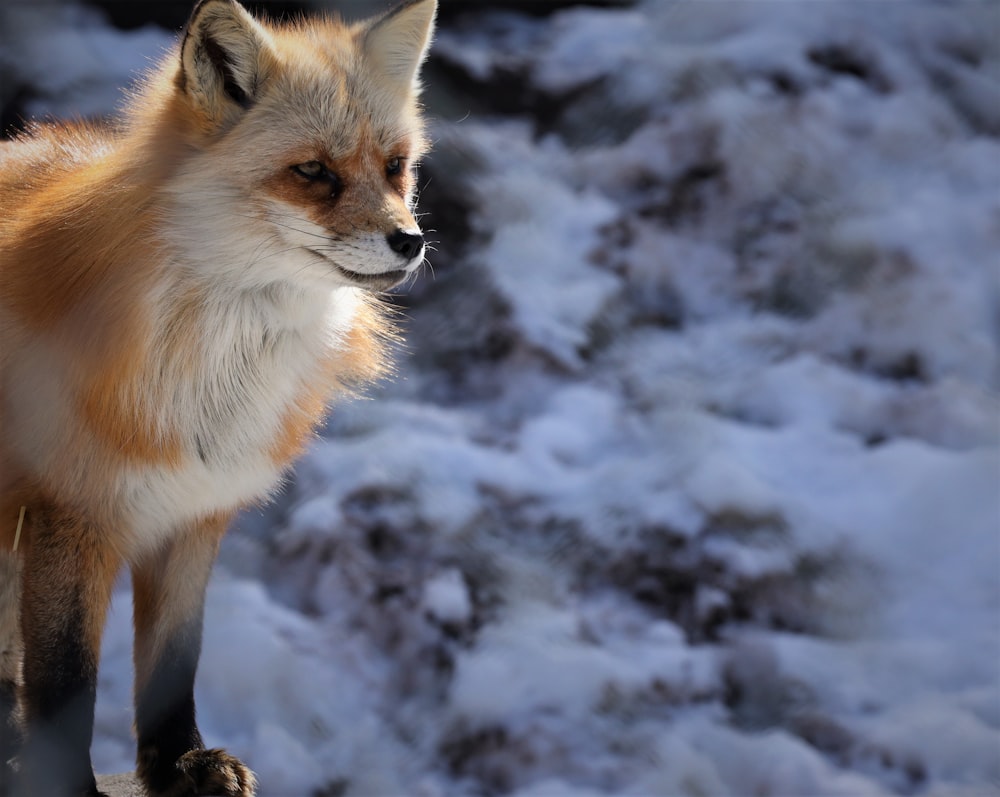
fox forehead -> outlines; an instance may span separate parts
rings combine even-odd
[[[418,112],[416,92],[401,100],[380,83],[380,74],[366,61],[356,29],[332,19],[297,23],[287,28],[270,30],[276,58],[269,71],[258,113],[264,117],[271,132],[282,131],[286,149],[293,150],[311,147],[333,161],[358,153],[359,148],[385,156],[418,157],[422,149],[422,124]]]

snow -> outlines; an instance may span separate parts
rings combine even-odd
[[[430,616],[441,623],[464,624],[471,620],[473,608],[468,590],[461,572],[454,568],[450,568],[427,581],[424,586],[423,601],[426,610]]]
[[[57,117],[61,114],[83,117],[106,113],[120,105],[122,89],[134,81],[139,71],[149,68],[164,55],[172,39],[161,30],[151,26],[126,34],[111,29],[97,10],[70,3],[46,3],[45,14],[29,3],[12,2],[0,6],[0,79],[9,69],[16,78],[10,85],[22,84],[31,89],[23,112],[25,117]],[[0,88],[0,99],[7,93]]]
[[[611,8],[571,8],[540,16],[471,10],[438,36],[436,75],[461,74],[484,97],[509,93],[511,74],[524,80],[523,96],[504,96],[508,112],[436,120],[422,197],[447,251],[407,298],[398,377],[364,400],[338,406],[275,507],[247,514],[228,538],[210,593],[197,697],[205,742],[227,746],[259,772],[263,794],[597,796],[602,795],[922,795],[964,797],[1000,794],[1000,12],[982,3],[665,3],[649,0]],[[91,14],[64,8],[45,25],[71,67],[50,69],[50,40],[23,7],[0,42],[0,72],[21,63],[40,110],[67,114],[111,107],[125,72],[165,46],[163,33],[115,34]],[[93,756],[99,771],[130,768],[131,635],[127,586],[120,587],[105,635]],[[447,225],[434,197],[452,197],[463,223]],[[479,106],[458,94],[447,107]]]
[[[579,348],[586,343],[586,330],[620,287],[619,279],[587,263],[587,252],[596,245],[599,229],[616,218],[615,205],[595,192],[580,192],[558,180],[557,175],[571,172],[573,157],[553,141],[550,146],[531,144],[524,125],[502,125],[478,130],[483,151],[496,171],[496,177],[487,184],[481,201],[491,207],[492,239],[481,256],[484,261],[494,266],[491,273],[504,299],[511,304],[516,324],[530,341],[567,365],[577,364]]]

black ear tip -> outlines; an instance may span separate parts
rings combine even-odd
[[[185,27],[185,35],[189,35],[194,23],[205,11],[208,8],[216,5],[229,7],[241,5],[235,0],[199,0],[195,4],[189,16],[188,21]]]
[[[186,43],[191,34],[196,22],[207,7],[218,2],[229,2],[229,0],[198,0],[193,7],[190,13],[183,29],[183,42]]]
[[[197,0],[192,11],[192,16],[194,16],[206,7],[211,5],[218,4],[229,6],[236,5],[236,0]]]

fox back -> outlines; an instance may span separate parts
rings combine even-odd
[[[333,394],[383,374],[390,327],[377,295],[414,275],[424,257],[424,239],[414,216],[414,167],[426,148],[417,77],[432,34],[436,0],[409,0],[381,17],[350,25],[332,17],[272,25],[256,20],[234,0],[201,0],[177,48],[130,98],[121,117],[111,124],[37,124],[0,148],[0,580],[0,710],[23,668],[19,694],[22,786],[7,787],[3,763],[17,746],[0,716],[0,797],[10,787],[19,794],[96,793],[88,754],[92,698],[67,739],[65,711],[81,712],[77,691],[92,694],[104,612],[120,564],[132,566],[136,621],[136,702],[140,773],[151,795],[251,794],[253,777],[234,759],[200,749],[190,689],[197,660],[204,586],[222,533],[236,509],[266,497],[312,434]],[[51,749],[61,750],[59,767],[44,759]],[[226,787],[211,772],[230,772]]]

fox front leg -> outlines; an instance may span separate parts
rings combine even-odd
[[[24,648],[21,698],[25,736],[19,757],[19,771],[14,792],[17,797],[55,796],[62,797],[99,796],[90,759],[100,642],[113,585],[120,561],[102,541],[104,535],[84,519],[54,507],[41,506],[30,510],[26,519],[28,535],[22,574],[21,627]]]
[[[0,552],[0,797],[8,797],[13,789],[11,763],[19,748],[20,736],[17,714],[17,693],[19,678],[21,653],[20,628],[20,557],[12,552]]]
[[[255,777],[244,764],[221,750],[205,750],[195,719],[194,684],[201,643],[205,592],[210,572],[229,517],[211,518],[182,533],[161,550],[132,566],[135,623],[136,725],[138,740],[138,775],[151,797],[196,797],[204,794],[224,797],[251,797],[255,792]]]

